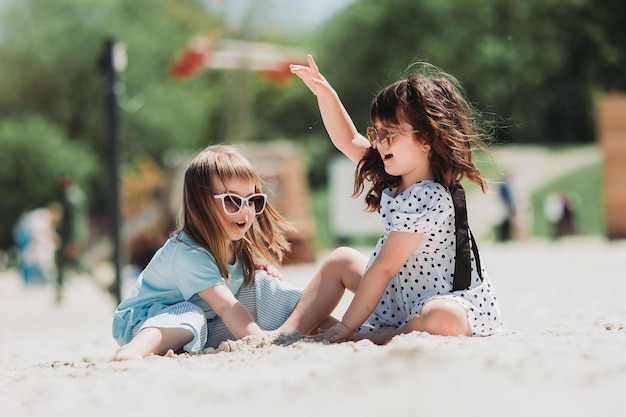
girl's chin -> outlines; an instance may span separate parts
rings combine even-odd
[[[387,167],[385,167],[385,171],[388,175],[395,176],[401,176],[401,174],[394,172],[396,171],[392,169],[388,169]]]
[[[242,229],[238,228],[235,228],[235,229],[229,232],[228,234],[231,241],[237,241],[242,239],[245,235],[249,228]]]

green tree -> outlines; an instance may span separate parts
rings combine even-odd
[[[69,141],[61,129],[39,116],[11,119],[0,123],[0,187],[3,191],[2,205],[0,203],[0,216],[3,220],[0,224],[0,247],[11,244],[11,230],[22,211],[46,205],[54,201],[57,196],[57,177],[62,173],[68,173],[78,185],[87,183],[98,169],[98,162],[91,151],[84,144]]]
[[[109,175],[105,173],[108,148],[104,118],[104,79],[97,65],[105,37],[111,36],[126,44],[129,61],[128,69],[120,75],[117,88],[120,106],[122,154],[127,163],[132,163],[138,155],[147,154],[159,161],[169,148],[189,148],[195,150],[207,142],[207,114],[219,107],[211,77],[198,78],[182,84],[170,76],[170,69],[190,38],[208,27],[219,28],[221,23],[197,2],[172,0],[102,1],[92,0],[15,0],[6,2],[0,13],[0,60],[0,113],[4,121],[19,120],[25,132],[30,128],[27,123],[36,123],[32,129],[41,129],[39,119],[45,120],[48,127],[56,132],[59,148],[70,150],[80,148],[83,159],[92,161],[95,174],[89,177],[87,187],[92,213],[101,214],[109,207],[106,201]],[[16,217],[20,208],[38,204],[37,183],[28,175],[19,188],[24,197],[10,201],[3,199],[0,209],[8,215],[5,219]],[[26,161],[30,157],[46,157],[47,153],[35,154],[29,152],[18,155],[23,149],[16,147],[2,147],[2,157],[8,160],[24,160],[29,165],[46,164],[50,162],[35,159]],[[13,184],[12,177],[0,176],[3,184]],[[0,239],[1,244],[7,241],[5,233]],[[29,136],[24,135],[23,141],[31,140]]]
[[[199,34],[300,45],[313,54],[362,131],[369,123],[369,102],[378,89],[404,75],[410,62],[424,59],[455,75],[465,87],[472,102],[497,121],[499,141],[553,143],[593,141],[593,92],[625,88],[626,5],[619,0],[530,0],[522,2],[503,0],[477,0],[469,3],[452,0],[358,0],[322,26],[318,32],[294,37],[293,30],[285,43],[279,27],[264,26],[277,2],[272,0],[254,1],[244,23],[230,28],[200,0],[5,0],[0,11],[0,124],[20,123],[6,129],[26,132],[50,129],[58,139],[57,148],[74,150],[92,162],[93,174],[83,176],[93,212],[105,210],[107,190],[106,159],[108,148],[103,114],[104,80],[97,66],[104,38],[111,36],[126,44],[129,64],[118,85],[123,156],[127,165],[144,153],[159,161],[169,149],[194,151],[210,143],[233,139],[228,124],[238,123],[237,113],[246,113],[232,103],[248,103],[251,122],[245,141],[294,140],[304,146],[310,158],[310,178],[315,186],[324,186],[328,159],[337,152],[327,138],[313,95],[296,78],[283,83],[270,82],[260,74],[235,75],[219,70],[208,70],[191,79],[177,80],[170,75],[170,69],[190,39]],[[0,201],[0,212],[15,218],[20,206],[40,204],[38,185],[29,182],[22,183],[22,196],[14,202]],[[42,157],[12,145],[2,149],[2,158],[10,160]],[[12,187],[6,176],[12,171],[0,171],[0,183]],[[29,166],[43,162],[30,159]]]
[[[503,0],[477,0],[469,3],[452,0],[391,0],[383,2],[375,0],[359,0],[326,22],[319,31],[301,42],[314,54],[323,72],[337,90],[359,129],[363,131],[369,123],[369,103],[379,89],[405,75],[410,63],[420,60],[431,62],[457,77],[472,100],[495,130],[495,139],[500,142],[558,144],[594,141],[593,92],[626,88],[625,64],[626,19],[625,4],[617,0],[594,2],[590,0],[530,0],[522,2]],[[258,82],[255,98],[261,132],[288,137],[301,142],[314,157],[310,166],[311,182],[318,187],[325,184],[326,160],[337,152],[327,139],[314,98],[302,83],[283,87]]]
[[[500,140],[514,142],[555,143],[589,142],[593,140],[592,92],[594,87],[609,88],[623,88],[625,78],[622,70],[625,63],[623,41],[625,36],[624,5],[616,1],[565,0],[512,2],[505,0],[479,0],[472,2],[460,2],[452,0],[393,0],[386,2],[363,0],[356,2],[325,25],[319,33],[318,62],[339,92],[358,127],[363,128],[368,123],[367,104],[378,89],[402,76],[410,63],[416,60],[426,60],[455,75],[465,87],[470,97],[485,114],[495,116],[499,127],[498,136]]]
[[[62,126],[70,139],[87,140],[97,154],[104,154],[107,146],[103,126],[103,80],[97,65],[104,39],[111,36],[126,45],[129,64],[127,70],[121,74],[118,89],[123,116],[123,134],[126,153],[131,160],[139,153],[159,155],[171,145],[196,146],[206,134],[205,118],[210,102],[210,79],[199,79],[195,82],[179,83],[170,76],[170,68],[190,38],[209,27],[219,27],[219,22],[194,1],[159,0],[139,0],[130,2],[121,0],[102,2],[94,0],[18,1],[1,16],[4,36],[0,40],[3,65],[1,69],[0,109],[5,117],[17,114],[32,113],[45,114],[49,120]]]

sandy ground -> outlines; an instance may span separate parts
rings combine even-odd
[[[193,414],[299,416],[338,415],[355,416],[402,415],[439,416],[623,416],[624,408],[623,392],[626,380],[626,241],[609,242],[591,238],[575,238],[558,242],[524,242],[482,245],[483,258],[499,295],[506,328],[502,334],[486,338],[445,338],[416,333],[395,338],[388,346],[376,346],[368,342],[329,344],[287,340],[273,344],[261,340],[232,343],[231,351],[192,356],[151,357],[139,362],[109,363],[116,346],[109,333],[114,300],[85,277],[74,277],[68,284],[63,305],[54,305],[52,288],[24,288],[14,270],[0,272],[0,416],[111,416],[120,415],[163,416]],[[285,279],[303,286],[314,272],[315,264],[284,268]]]

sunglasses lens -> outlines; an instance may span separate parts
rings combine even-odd
[[[255,214],[261,214],[264,210],[266,202],[266,200],[265,196],[261,195],[251,196],[250,201],[253,205]]]
[[[231,194],[224,197],[223,200],[224,209],[227,213],[232,214],[236,214],[241,210],[242,202],[241,198],[235,195]]]
[[[366,131],[367,136],[369,141],[372,148],[376,148],[376,141],[377,143],[379,137],[377,129],[374,127],[368,127]]]
[[[379,142],[384,149],[388,149],[389,147],[389,132],[387,129],[381,128],[378,132],[378,138]]]
[[[221,198],[223,205],[224,211],[229,214],[238,214],[242,210],[244,203],[253,210],[255,214],[260,214],[264,211],[266,203],[266,196],[263,194],[258,194],[245,198],[243,198],[235,194],[224,194],[226,195],[215,196]]]
[[[389,138],[390,134],[388,130],[384,128],[368,127],[366,131],[367,136],[371,146],[375,149],[377,148],[377,143],[381,145],[385,150],[389,148]]]

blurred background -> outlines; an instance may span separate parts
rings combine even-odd
[[[626,109],[623,93],[626,89],[626,3],[620,0],[530,0],[524,1],[380,0],[0,0],[0,269],[15,267],[23,256],[19,224],[35,210],[46,209],[45,224],[51,232],[46,247],[67,245],[65,256],[80,270],[90,271],[102,261],[140,270],[173,229],[180,196],[181,172],[190,156],[211,143],[238,144],[262,172],[275,205],[300,229],[291,239],[294,248],[286,262],[313,262],[319,251],[341,244],[373,245],[380,232],[377,219],[362,212],[361,200],[351,200],[353,167],[337,153],[325,132],[313,94],[288,71],[289,63],[303,63],[310,52],[337,91],[361,132],[369,125],[369,103],[379,89],[405,75],[412,62],[425,60],[455,75],[484,117],[484,123],[493,134],[492,155],[476,155],[490,182],[490,193],[485,196],[469,185],[470,222],[479,241],[500,242],[524,239],[560,239],[567,236],[626,237],[626,170]],[[54,271],[36,279],[50,280]]]

